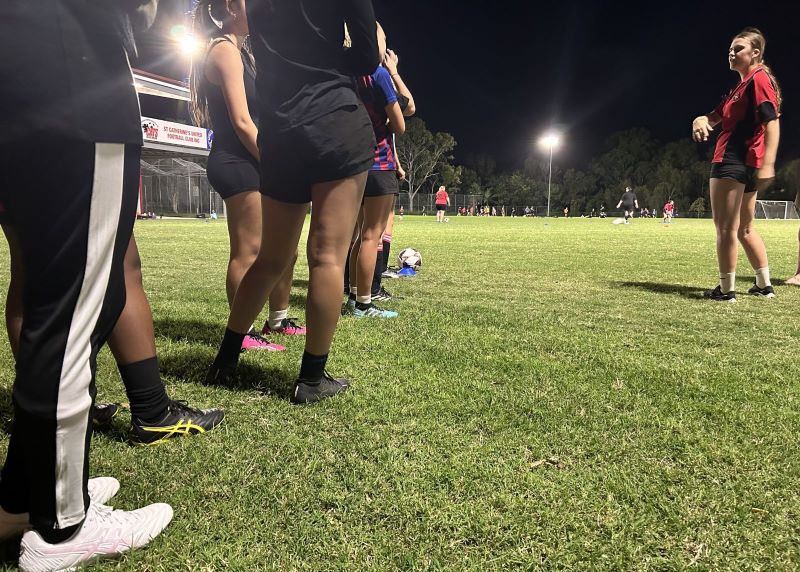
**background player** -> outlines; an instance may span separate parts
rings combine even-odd
[[[632,191],[631,187],[626,187],[625,191],[622,196],[616,208],[624,207],[624,223],[629,225],[629,219],[634,215],[634,209],[639,209],[638,201],[635,193]]]
[[[674,202],[671,198],[665,204],[663,208],[663,221],[661,222],[668,224],[672,222],[672,220],[674,209]]]
[[[439,187],[439,188],[435,196],[436,218],[436,222],[439,223],[443,222],[446,212],[446,208],[451,205],[449,196],[444,185]]]

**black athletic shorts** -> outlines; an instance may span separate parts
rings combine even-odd
[[[9,219],[5,206],[0,201],[0,225],[7,224],[8,224],[9,220]]]
[[[633,204],[623,204],[623,210],[627,212],[631,212],[632,213],[634,211],[635,207]]]
[[[712,163],[710,178],[723,179],[731,179],[736,181],[745,185],[745,192],[755,192],[755,168],[747,166],[743,164],[723,163]]]
[[[213,148],[208,158],[207,169],[207,175],[209,182],[213,188],[223,199],[227,199],[237,194],[247,191],[257,191],[260,187],[258,162],[251,155],[244,156],[219,148]]]
[[[375,197],[399,194],[399,184],[396,171],[383,171],[369,170],[364,196],[367,197]]]
[[[446,211],[447,204],[436,204],[436,211]]]
[[[311,202],[311,186],[318,183],[335,181],[366,172],[373,164],[376,144],[371,121],[362,103],[338,109],[306,125],[299,126],[283,131],[272,131],[265,129],[261,138],[261,193],[280,202],[299,204]]]

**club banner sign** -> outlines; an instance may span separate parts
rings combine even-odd
[[[210,149],[213,136],[213,131],[203,128],[145,117],[142,117],[141,124],[144,141],[163,143],[208,150]]]

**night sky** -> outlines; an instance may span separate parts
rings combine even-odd
[[[738,80],[738,75],[727,68],[727,49],[734,34],[746,26],[758,26],[767,37],[766,59],[780,82],[785,99],[779,162],[800,157],[800,78],[797,71],[800,58],[800,1],[594,2],[577,1],[543,2],[455,0],[374,0],[376,12],[387,33],[389,46],[400,54],[400,72],[416,98],[417,113],[431,129],[451,132],[457,140],[456,159],[463,161],[469,153],[487,152],[495,157],[500,167],[513,169],[538,152],[534,144],[540,133],[552,126],[563,128],[565,142],[558,159],[562,164],[585,169],[587,161],[602,151],[604,139],[617,130],[643,126],[664,142],[688,136],[692,117],[710,111]],[[183,0],[164,3],[159,25],[143,42],[141,67],[177,76],[176,61],[155,63],[166,24],[179,18]]]

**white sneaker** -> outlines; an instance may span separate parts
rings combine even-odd
[[[23,536],[20,549],[19,568],[22,572],[66,572],[101,558],[117,556],[130,549],[142,547],[159,534],[169,523],[173,516],[173,510],[169,505],[161,503],[154,504],[129,512],[115,509],[92,501],[82,526],[69,540],[56,544],[49,544],[34,530],[27,531]]]
[[[23,534],[26,529],[30,527],[29,522],[29,513],[25,513],[11,514],[0,508],[0,541],[19,536]],[[98,503],[103,504],[115,496],[120,487],[119,481],[112,477],[99,477],[88,480],[88,491],[91,500]]]

